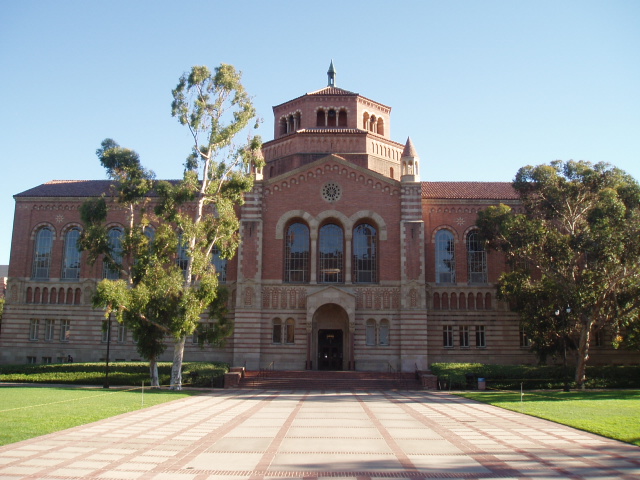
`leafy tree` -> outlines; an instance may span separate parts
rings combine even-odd
[[[640,186],[630,175],[605,163],[592,164],[584,161],[556,161],[548,165],[521,167],[512,185],[520,196],[525,213],[516,214],[506,205],[490,207],[479,214],[478,225],[490,246],[504,252],[511,269],[501,276],[498,285],[498,297],[509,302],[513,310],[519,313],[526,332],[533,340],[532,347],[542,359],[549,355],[555,355],[569,348],[577,349],[576,385],[583,387],[592,333],[606,328],[614,332],[614,345],[619,346],[633,341],[633,333],[638,331],[640,304]]]
[[[171,329],[175,341],[171,385],[176,389],[181,389],[182,379],[181,369],[186,336],[194,332],[202,312],[215,302],[217,291],[217,275],[210,259],[215,245],[226,259],[232,256],[239,243],[239,222],[235,209],[244,202],[244,195],[253,188],[252,168],[261,168],[263,162],[260,154],[261,142],[259,137],[248,137],[247,143],[239,146],[234,144],[234,138],[253,121],[258,126],[255,109],[241,82],[241,75],[232,65],[222,64],[212,72],[206,66],[195,66],[181,77],[177,86],[173,91],[172,115],[189,130],[193,143],[191,154],[187,157],[183,180],[176,185],[161,181],[156,188],[162,200],[155,212],[175,225],[179,234],[177,240],[183,250],[183,280],[180,295],[180,313],[173,318]],[[195,212],[190,209],[195,205]]]
[[[135,152],[122,148],[110,139],[105,140],[97,153],[110,178],[115,180],[113,198],[127,210],[128,218],[120,249],[116,250],[110,242],[105,224],[108,208],[105,197],[83,204],[83,220],[87,226],[81,238],[81,246],[88,251],[91,263],[102,255],[107,266],[119,272],[121,280],[102,280],[94,297],[94,306],[104,308],[108,315],[113,313],[133,331],[140,354],[149,359],[153,378],[153,364],[166,347],[164,340],[167,335],[173,337],[174,347],[171,388],[182,389],[182,361],[186,336],[196,331],[203,313],[216,320],[212,327],[201,331],[203,342],[221,346],[234,329],[226,314],[227,292],[218,286],[218,274],[212,261],[214,246],[226,258],[233,256],[239,242],[236,208],[243,203],[245,193],[253,188],[252,168],[261,168],[260,137],[249,137],[246,145],[234,146],[233,140],[256,116],[251,100],[240,83],[240,74],[232,66],[223,64],[212,74],[207,67],[193,67],[190,73],[182,76],[173,94],[172,112],[190,131],[194,144],[186,162],[183,180],[179,182],[153,182],[153,174],[142,167]],[[154,216],[159,224],[152,239],[144,233]],[[149,193],[153,187],[157,195],[153,212],[149,206]]]

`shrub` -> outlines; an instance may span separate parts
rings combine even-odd
[[[509,390],[522,389],[558,389],[563,388],[565,381],[565,369],[560,365],[493,365],[474,363],[435,363],[431,365],[432,373],[438,376],[440,388],[445,389],[471,389],[477,387],[477,378],[484,378],[488,388]],[[587,381],[585,385],[588,388],[640,388],[640,365],[628,366],[620,366],[608,365],[606,366],[587,366]],[[574,367],[570,366],[566,370],[566,379],[571,387],[575,374]]]
[[[105,363],[66,363],[64,364],[10,365],[0,365],[0,382],[69,384],[82,385],[103,385],[105,380]],[[149,380],[149,371],[148,364],[144,362],[115,362],[109,364],[109,381],[110,385],[133,386],[140,386],[144,380],[148,386]],[[228,369],[228,365],[221,363],[193,362],[184,362],[183,367],[184,386],[192,386],[189,379],[194,378],[200,379],[192,385],[202,387],[211,387],[215,377],[223,376]],[[169,385],[171,376],[171,362],[158,362],[159,381],[161,385]],[[197,375],[190,374],[195,371]]]

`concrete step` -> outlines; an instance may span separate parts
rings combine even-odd
[[[360,372],[354,371],[247,371],[240,383],[240,388],[252,388],[286,390],[331,390],[354,391],[377,390],[421,390],[421,383],[416,377],[415,373]]]

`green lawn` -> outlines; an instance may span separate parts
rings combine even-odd
[[[604,436],[640,446],[640,390],[611,390],[609,391],[584,391],[566,392],[544,391],[525,391],[521,401],[521,392],[496,391],[455,393],[461,396],[507,409],[542,418]]]
[[[194,391],[162,391],[145,389],[143,394],[139,388],[126,391],[120,390],[107,390],[100,388],[85,389],[73,388],[19,387],[0,387],[0,446],[95,421],[128,412],[201,393]]]

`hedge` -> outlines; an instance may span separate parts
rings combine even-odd
[[[431,367],[431,372],[438,377],[440,389],[472,389],[477,388],[477,378],[484,378],[487,388],[508,390],[521,389],[558,389],[563,388],[565,381],[565,369],[560,365],[494,365],[475,363],[433,363]],[[621,366],[617,365],[587,366],[585,388],[640,388],[640,365]],[[573,366],[568,366],[566,370],[566,380],[570,387],[575,387],[574,381],[575,371]]]
[[[64,363],[62,364],[46,364],[0,365],[0,382],[29,383],[70,384],[79,385],[103,385],[105,381],[105,363]],[[183,362],[183,384],[187,386],[206,387],[221,386],[224,374],[228,372],[228,365],[223,363],[193,362]],[[144,382],[149,386],[149,370],[148,363],[142,362],[111,362],[109,366],[109,384],[123,386],[140,386]],[[158,368],[159,382],[161,386],[169,385],[171,374],[171,362],[158,362]]]

